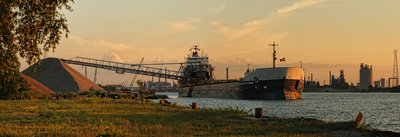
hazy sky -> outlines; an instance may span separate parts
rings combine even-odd
[[[359,63],[366,63],[374,66],[374,80],[390,77],[392,73],[393,57],[393,50],[400,46],[400,0],[394,0],[195,0],[120,0],[116,1],[102,0],[77,0],[72,6],[74,11],[70,13],[66,12],[71,33],[69,38],[62,40],[55,53],[48,53],[51,57],[69,58],[80,56],[103,59],[110,59],[117,56],[114,60],[137,64],[143,56],[145,63],[160,62],[182,62],[188,53],[188,49],[195,45],[199,45],[210,58],[211,62],[217,69],[217,78],[224,78],[225,72],[225,66],[231,68],[231,76],[237,78],[242,76],[249,63],[252,68],[259,67],[271,67],[272,48],[267,45],[274,41],[278,43],[278,58],[286,57],[285,63],[278,62],[277,66],[290,66],[299,67],[302,60],[307,75],[314,73],[314,79],[328,82],[328,71],[332,70],[335,75],[339,75],[339,69],[344,69],[346,79],[354,83],[358,82]],[[117,75],[112,72],[100,71],[98,79],[100,83],[121,83],[133,75]],[[81,67],[74,67],[83,72]],[[142,79],[149,79],[145,77],[138,77]]]

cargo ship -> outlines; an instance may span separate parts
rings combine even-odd
[[[278,68],[258,68],[253,72],[246,72],[245,76],[240,82],[240,90],[239,99],[259,99],[276,100],[295,99],[300,99],[304,88],[303,83],[304,72],[303,68],[298,68],[280,67]]]
[[[186,58],[186,66],[183,71],[183,78],[180,82],[181,86],[179,90],[179,97],[215,98],[238,99],[274,100],[285,100],[300,99],[304,88],[304,68],[286,67],[275,67],[276,56],[275,43],[273,43],[274,50],[273,51],[273,68],[257,68],[252,71],[248,68],[243,78],[236,80],[215,80],[213,73],[214,68],[208,63],[208,57],[199,56],[198,51],[200,50],[197,45],[191,49],[193,55]]]

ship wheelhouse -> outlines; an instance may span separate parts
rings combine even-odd
[[[212,78],[212,73],[213,69],[211,65],[209,63],[208,57],[206,56],[200,56],[197,52],[201,50],[197,47],[199,46],[195,46],[189,50],[193,51],[191,56],[189,55],[190,56],[186,58],[186,63],[183,72],[183,80],[180,82],[185,83],[194,83],[204,81],[213,79]]]

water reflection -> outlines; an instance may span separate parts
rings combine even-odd
[[[243,100],[223,99],[201,98],[177,98],[169,99],[170,102],[174,102],[183,106],[188,106],[193,102],[197,102],[200,108],[205,107],[213,108],[224,107],[229,107],[238,108],[254,113],[254,108],[258,107],[262,107],[265,115],[289,118],[305,117],[306,118],[315,118],[327,121],[348,121],[355,120],[358,112],[362,112],[364,115],[364,121],[369,125],[375,128],[380,128],[378,129],[400,132],[400,93],[303,93],[302,99],[285,101],[279,100],[270,101],[266,100]],[[172,96],[176,93],[168,93],[168,95]]]

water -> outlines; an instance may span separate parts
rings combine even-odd
[[[262,107],[264,110],[264,115],[269,116],[274,116],[286,118],[296,118],[300,117],[309,118],[313,118],[328,121],[354,121],[360,111],[363,113],[363,121],[368,125],[374,128],[377,128],[386,131],[391,131],[400,132],[400,93],[308,93],[303,93],[302,100],[290,101],[276,101],[254,100],[242,100],[224,99],[202,98],[177,98],[177,93],[169,93],[167,94],[173,98],[167,100],[183,106],[188,106],[193,102],[197,102],[199,107],[207,107],[212,108],[225,107],[231,107],[243,109],[253,114],[256,107]]]

